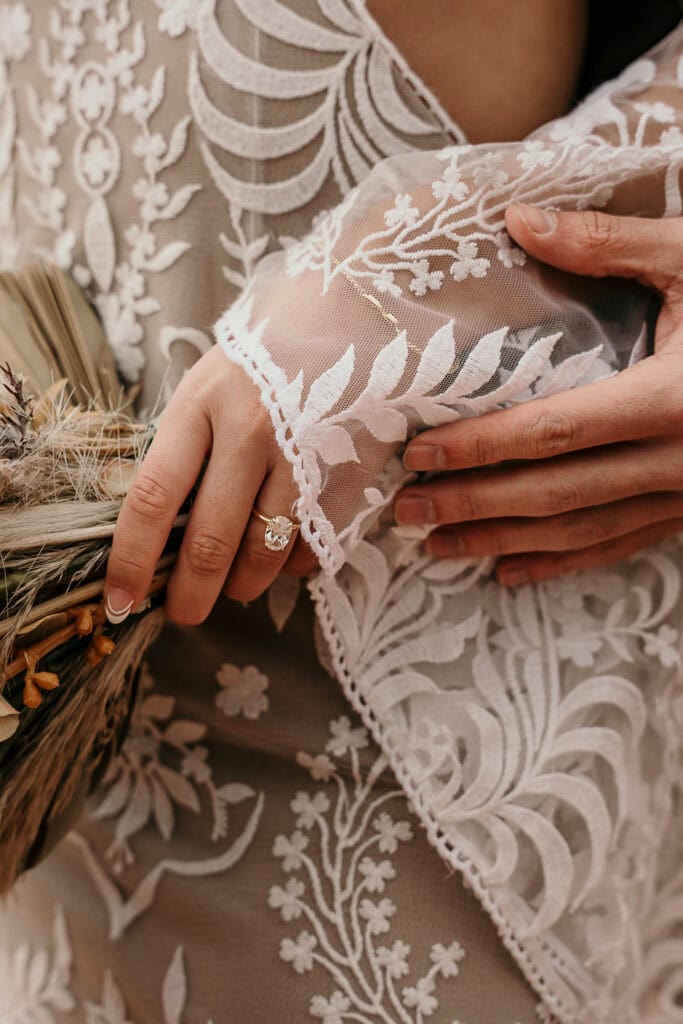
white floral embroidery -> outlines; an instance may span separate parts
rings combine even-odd
[[[0,259],[4,268],[16,264],[24,222],[30,252],[48,254],[90,288],[127,377],[139,376],[150,342],[167,358],[172,344],[205,351],[210,343],[203,307],[192,310],[193,325],[166,323],[157,340],[147,336],[176,264],[188,268],[200,177],[211,205],[226,215],[205,240],[212,267],[224,260],[225,292],[211,279],[223,302],[253,278],[268,249],[287,244],[292,288],[312,273],[329,296],[349,277],[391,304],[458,296],[508,280],[514,291],[531,272],[503,229],[503,210],[514,199],[580,208],[604,205],[631,171],[663,184],[661,211],[679,215],[683,147],[678,99],[680,34],[517,150],[446,145],[462,136],[384,37],[360,1],[235,0],[229,32],[216,2],[157,0],[144,13],[128,0],[62,0],[49,5],[0,4]],[[681,913],[680,836],[674,831],[681,807],[680,549],[650,552],[629,567],[504,596],[486,582],[487,566],[415,560],[419,542],[381,526],[381,512],[405,476],[396,459],[379,479],[357,488],[364,504],[339,544],[353,548],[371,527],[378,543],[362,548],[339,579],[316,580],[314,595],[337,675],[394,764],[398,776],[446,863],[464,869],[530,979],[562,1020],[670,1023],[680,1016]],[[323,482],[362,463],[359,428],[384,446],[399,445],[417,425],[484,411],[495,389],[502,406],[603,376],[619,365],[607,350],[566,354],[568,340],[546,325],[484,334],[464,343],[460,331],[394,341],[368,362],[354,336],[330,358],[336,372],[314,391],[327,366],[306,378],[306,388],[272,361],[265,334],[237,306],[234,326],[246,342],[244,356],[310,459],[301,479],[319,494]],[[167,697],[157,694],[118,769],[112,769],[104,799],[122,801],[106,818],[125,836],[112,852],[115,879],[82,834],[70,839],[104,903],[113,940],[151,907],[163,875],[225,872],[246,853],[260,818],[263,799],[238,781],[219,786],[201,722],[173,723]],[[374,955],[394,984],[396,1019],[430,1013],[453,961],[433,951],[434,979],[412,977],[408,944],[393,936],[391,861],[412,827],[380,809],[367,820],[369,851],[358,855],[355,878],[365,887],[355,914],[363,928],[386,928]],[[289,951],[305,973],[327,952],[306,911],[318,906],[306,868],[335,805],[325,790],[295,798],[293,834],[275,842],[288,876],[271,908],[296,923]],[[220,827],[211,788],[252,811],[241,835],[207,862],[142,861],[142,829],[168,855],[165,837],[207,808],[206,836]],[[339,247],[376,162],[444,146],[419,183],[399,177],[380,194],[373,248]],[[310,1016],[335,1024],[358,1005],[331,975],[328,990],[310,1000]],[[296,758],[316,782],[338,785],[330,751]],[[266,692],[257,688],[236,713],[262,714]],[[19,61],[31,62],[32,89],[12,80]],[[440,396],[459,381],[453,408],[446,410]],[[170,57],[159,65],[154,22]],[[446,242],[438,255],[428,237],[438,227]],[[662,52],[673,69],[659,93]],[[286,47],[293,63],[269,59],[274,47]],[[119,202],[132,199],[135,213],[122,223]],[[238,115],[224,94],[250,99]],[[428,360],[415,358],[415,346],[433,342]],[[173,1024],[184,1010],[184,995],[171,1003]],[[333,530],[319,545],[324,555],[339,538]],[[346,743],[352,763],[369,749]],[[356,425],[341,412],[355,403]],[[406,394],[418,371],[422,387]],[[185,81],[191,104],[181,109]],[[343,746],[342,730],[329,741]]]
[[[171,194],[161,175],[180,159],[186,147],[189,116],[177,122],[168,137],[150,127],[150,122],[163,101],[166,69],[158,65],[150,83],[138,82],[137,71],[146,51],[142,22],[133,23],[129,0],[121,0],[116,16],[108,15],[113,0],[83,4],[70,0],[69,18],[55,9],[50,22],[50,39],[41,40],[41,70],[50,85],[43,98],[30,88],[30,109],[42,142],[33,151],[21,140],[23,166],[41,187],[35,198],[26,201],[35,222],[52,234],[51,247],[42,246],[38,252],[67,270],[74,264],[75,233],[69,227],[65,192],[56,184],[60,161],[43,154],[59,152],[59,132],[71,116],[79,129],[72,158],[75,178],[90,203],[82,233],[86,263],[72,266],[80,285],[92,285],[94,300],[105,326],[121,372],[128,381],[138,380],[144,364],[142,319],[160,310],[160,303],[149,294],[149,275],[169,270],[190,246],[180,239],[159,247],[155,229],[183,212],[200,185],[187,183]],[[124,235],[130,249],[117,262],[116,241],[107,200],[120,176],[123,157],[112,124],[117,112],[134,120],[137,132],[130,153],[141,163],[144,173],[131,190],[140,203],[140,222],[129,225]],[[92,37],[83,30],[89,8],[96,21],[94,36],[104,49],[101,60],[91,58],[78,67],[78,52]]]
[[[387,1024],[419,1024],[439,1007],[436,980],[455,978],[466,952],[458,942],[432,944],[430,954],[431,966],[425,975],[398,989],[396,982],[410,975],[411,946],[399,938],[375,941],[391,932],[397,904],[385,893],[397,876],[397,866],[385,856],[378,858],[373,853],[396,855],[401,844],[411,842],[414,833],[408,820],[397,820],[384,808],[399,796],[394,789],[378,795],[373,790],[387,763],[381,754],[362,772],[359,753],[368,747],[367,732],[345,716],[329,723],[330,739],[325,748],[335,756],[348,758],[351,780],[333,763],[325,781],[336,786],[336,801],[325,788],[312,793],[299,792],[290,804],[298,826],[291,836],[277,835],[272,851],[290,877],[284,885],[272,885],[267,902],[286,923],[304,921],[307,925],[281,940],[279,957],[301,975],[311,972],[317,966],[325,970],[336,986],[329,995],[315,993],[310,1000],[310,1016],[327,1024],[349,1020]],[[314,758],[298,756],[301,763],[312,766]]]
[[[72,953],[63,912],[60,907],[56,909],[53,922],[51,949],[45,948],[33,950],[24,944],[13,948],[4,944],[0,946],[0,1020],[5,1024],[58,1024],[62,1013],[69,1013],[75,1009],[75,1001],[70,988],[72,965]]]
[[[68,839],[79,851],[109,913],[111,938],[118,938],[152,904],[157,886],[166,872],[188,872],[200,876],[224,872],[240,860],[252,841],[263,810],[263,797],[246,784],[234,781],[216,785],[207,747],[199,743],[206,733],[206,724],[173,718],[175,698],[151,691],[155,682],[144,664],[139,683],[142,697],[136,707],[128,736],[121,755],[112,764],[104,780],[107,792],[91,813],[92,821],[116,817],[113,840],[107,852],[115,876],[128,883],[127,870],[137,862],[131,841],[144,829],[154,825],[161,839],[167,843],[175,833],[177,812],[201,813],[201,791],[208,799],[213,823],[210,835],[212,844],[224,840],[229,834],[229,807],[253,800],[253,806],[239,836],[213,856],[190,863],[169,858],[161,859],[142,880],[137,879],[130,895],[124,896],[94,854],[85,836],[73,832]],[[178,767],[171,767],[165,760],[172,757]]]
[[[224,235],[220,239],[231,262],[223,269],[228,279],[241,286],[249,279],[256,258],[263,254],[270,239],[264,234],[247,242],[242,217],[246,210],[273,217],[303,206],[319,195],[330,177],[342,197],[383,157],[409,151],[415,144],[442,143],[450,137],[462,141],[462,133],[381,34],[362,2],[346,4],[324,0],[314,0],[307,13],[297,14],[282,2],[236,3],[246,36],[257,27],[266,30],[270,38],[283,42],[292,53],[309,48],[323,60],[317,70],[298,71],[254,60],[223,33],[216,16],[214,0],[198,8],[187,0],[155,0],[164,13],[160,17],[160,28],[176,36],[190,24],[196,29],[202,63],[225,84],[263,98],[311,99],[314,103],[308,113],[276,128],[266,122],[255,125],[226,115],[215,107],[203,83],[198,60],[190,66],[189,95],[194,117],[206,140],[201,150],[212,178],[226,199],[234,240]],[[250,182],[232,172],[215,156],[216,149],[276,166],[279,159],[296,154],[305,160],[297,174]],[[426,102],[422,111],[409,104],[397,85],[393,69],[398,62],[403,76]],[[355,110],[348,103],[348,89],[353,88]]]
[[[249,719],[257,719],[269,708],[269,701],[266,691],[269,685],[268,678],[251,664],[242,669],[228,663],[222,665],[216,674],[216,679],[221,689],[215,700],[216,706],[227,716],[241,715]]]

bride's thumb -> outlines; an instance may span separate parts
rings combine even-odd
[[[681,275],[681,258],[683,254],[683,218],[662,219],[614,216],[597,211],[559,212],[516,202],[506,210],[506,226],[511,237],[528,253],[537,259],[560,269],[583,275],[634,278],[664,294]]]

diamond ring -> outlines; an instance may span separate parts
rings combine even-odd
[[[254,508],[251,513],[266,525],[264,540],[266,548],[272,551],[282,551],[287,547],[294,532],[300,524],[284,516],[269,517],[261,513],[258,509]]]

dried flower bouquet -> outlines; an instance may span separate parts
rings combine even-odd
[[[0,273],[0,791],[0,894],[9,889],[21,871],[35,863],[70,825],[121,739],[132,706],[138,662],[162,623],[160,601],[185,517],[180,515],[145,602],[125,623],[115,627],[106,622],[101,598],[105,568],[118,510],[155,428],[153,422],[138,423],[132,414],[131,397],[120,388],[110,350],[96,317],[73,281],[50,264],[34,263],[18,274]]]

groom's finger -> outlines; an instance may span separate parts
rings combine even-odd
[[[613,216],[597,211],[557,212],[519,203],[510,206],[506,212],[506,226],[513,239],[530,255],[559,269],[582,275],[633,278],[663,293],[681,276],[681,255],[683,251],[683,218],[646,218]]]
[[[487,466],[510,460],[543,459],[592,447],[674,433],[677,423],[683,430],[683,385],[672,378],[668,364],[662,357],[651,357],[613,377],[549,397],[527,402],[508,409],[434,428],[419,435],[410,442],[404,454],[405,467],[415,471],[459,469]]]

